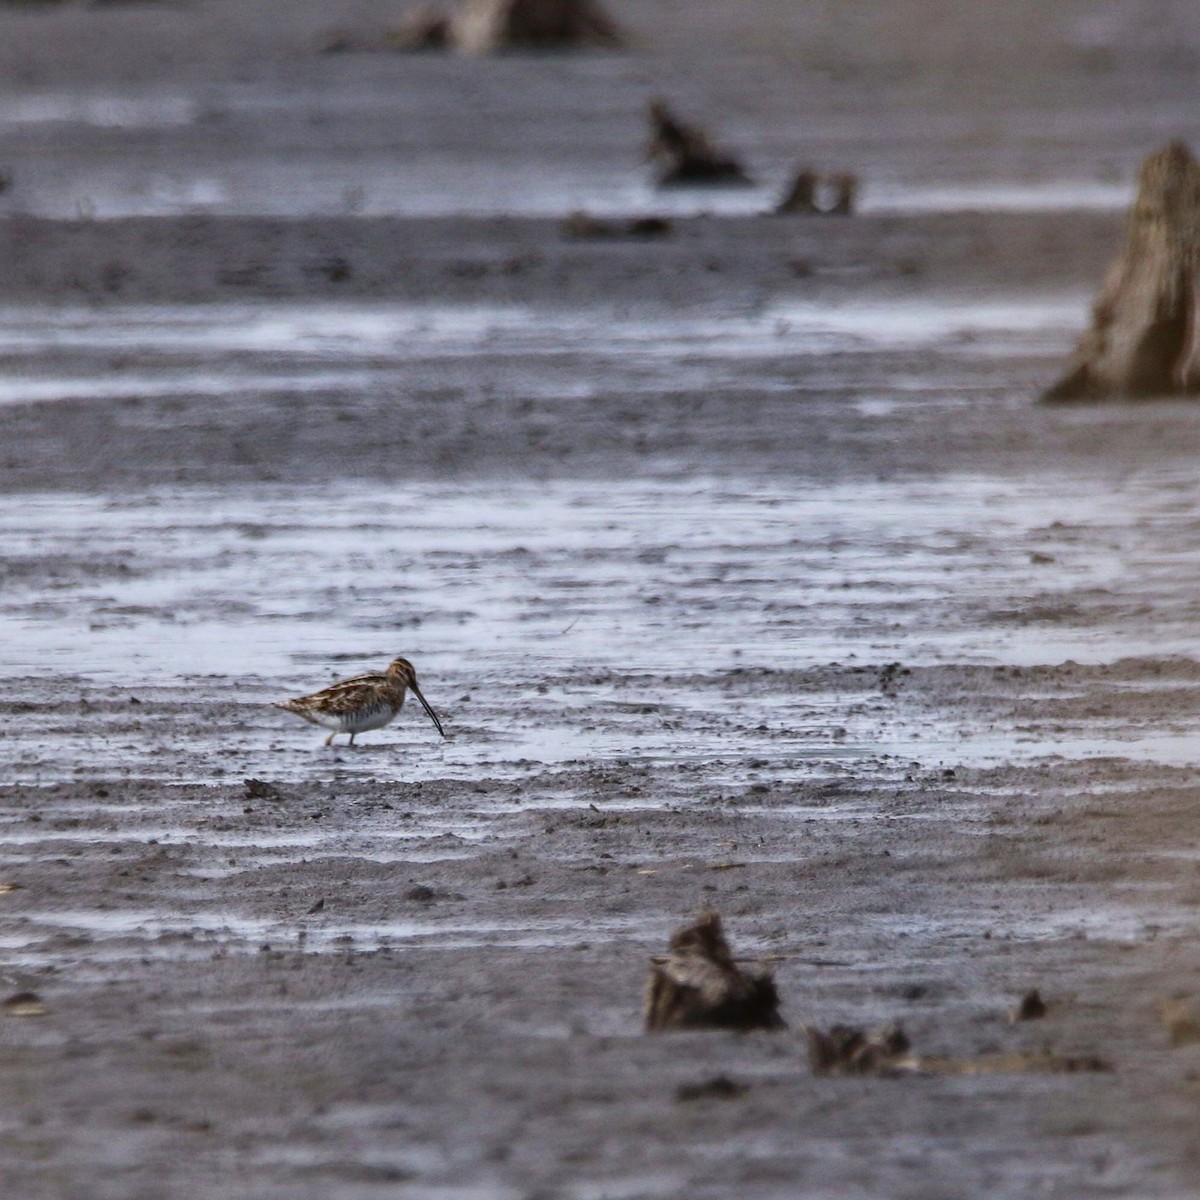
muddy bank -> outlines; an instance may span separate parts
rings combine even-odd
[[[1196,1046],[1172,1046],[1157,1004],[1200,990],[1194,767],[1200,673],[1188,649],[1194,606],[1188,531],[1200,507],[1193,471],[1107,462],[1090,490],[1000,476],[972,493],[927,461],[919,475],[872,488],[743,479],[548,484],[382,489],[364,522],[364,493],[305,487],[29,495],[6,516],[2,725],[1,974],[9,993],[35,991],[46,1016],[4,1016],[3,1067],[11,1095],[0,1178],[20,1195],[125,1197],[250,1195],[775,1196],[795,1192],[955,1196],[1043,1185],[1060,1195],[1181,1196],[1196,1181]],[[640,999],[648,959],[683,918],[719,907],[741,952],[773,955],[787,1032],[643,1036]],[[1104,1069],[1073,1074],[841,1079],[813,1077],[802,1026],[898,1021],[922,1054],[1053,1053],[1098,1061]],[[268,701],[371,664],[385,648],[410,652],[451,736],[442,744],[418,712],[336,751]],[[1008,1010],[1032,986],[1049,1002],[1045,1019],[1012,1025]]]
[[[342,302],[214,292],[205,304],[63,303],[8,304],[4,317],[0,699],[0,976],[9,994],[36,992],[45,1016],[0,1015],[11,1107],[0,1128],[5,1188],[34,1198],[426,1196],[509,1197],[871,1195],[1185,1196],[1196,1180],[1197,1047],[1172,1045],[1158,1003],[1200,991],[1194,761],[1200,727],[1194,645],[1198,408],[1181,403],[1059,411],[1032,404],[1086,316],[1086,296],[1041,283],[1033,241],[1017,266],[960,249],[924,277],[852,269],[906,227],[850,222],[829,275],[781,275],[772,238],[818,237],[757,222],[710,221],[649,247],[560,244],[528,275],[481,274],[488,304],[445,267],[464,225],[440,225],[413,258],[427,292]],[[642,1036],[645,964],[681,921],[718,907],[740,952],[773,954],[788,1032]],[[996,1076],[822,1079],[810,1073],[803,1024],[877,1026],[893,1019],[928,1056],[1050,1052],[1099,1062],[1105,1070]],[[417,713],[335,752],[269,701],[384,662],[409,654],[452,737],[443,745]],[[695,238],[703,238],[745,288],[693,294]],[[1011,1025],[1008,1011],[1033,986],[1050,1004],[1044,1020]],[[505,227],[482,223],[475,253],[512,253]],[[995,268],[1027,281],[1002,296],[976,283]],[[1099,222],[1071,254],[1102,256]],[[682,284],[648,260],[677,253]],[[618,292],[630,311],[579,299]]]
[[[0,391],[12,437],[0,460],[0,478],[9,489],[138,487],[154,484],[633,474],[742,471],[813,479],[992,467],[996,456],[1035,450],[1046,463],[1087,462],[1118,425],[1129,462],[1142,462],[1166,437],[1183,452],[1195,436],[1189,411],[1159,410],[1153,419],[1028,412],[1086,320],[1086,297],[1113,250],[1120,220],[1106,215],[1041,213],[852,219],[701,218],[674,222],[669,237],[578,241],[547,220],[148,219],[67,223],[20,219],[4,224],[14,266],[0,283],[10,306]]]
[[[850,299],[865,286],[899,296],[929,288],[1007,293],[1017,289],[1054,292],[1091,287],[1117,251],[1122,226],[1120,213],[1071,212],[937,214],[901,217],[864,216],[841,222],[799,217],[682,218],[673,220],[666,236],[579,241],[565,234],[560,218],[305,218],[173,217],[94,221],[56,221],[17,216],[0,223],[6,267],[0,277],[0,298],[13,302],[232,302],[264,298],[321,301],[370,299],[472,305],[518,301],[530,305],[738,307],[779,296]]]
[[[931,19],[922,0],[833,11],[768,0],[731,6],[718,0],[687,0],[686,13],[667,0],[612,6],[612,16],[633,38],[629,52],[465,58],[453,55],[317,52],[331,27],[369,35],[398,22],[405,8],[390,0],[294,0],[282,28],[272,5],[258,0],[203,0],[186,4],[2,6],[0,59],[6,119],[0,123],[0,165],[11,178],[0,213],[109,217],[139,214],[550,214],[600,206],[606,215],[643,207],[652,190],[643,152],[646,101],[660,95],[740,149],[761,188],[748,190],[755,209],[771,209],[800,167],[859,175],[863,210],[1123,205],[1143,154],[1169,138],[1189,135],[1199,45],[1187,4],[1158,4],[1152,16],[1077,0],[1048,7],[1038,0],[942,8]]]
[[[737,786],[706,783],[707,769],[613,761],[523,773],[518,779],[383,784],[337,775],[342,753],[316,769],[328,779],[281,785],[279,799],[251,799],[239,782],[210,788],[106,778],[0,792],[6,827],[6,982],[36,989],[51,1012],[44,1018],[5,1018],[5,1181],[28,1196],[92,1196],[227,1195],[232,1179],[244,1195],[523,1195],[778,1196],[801,1181],[817,1194],[983,1195],[1041,1180],[1058,1195],[1180,1196],[1194,1177],[1195,1053],[1171,1047],[1154,1009],[1158,996],[1200,986],[1193,945],[1198,881],[1189,846],[1193,773],[1116,762],[954,770],[909,760],[828,762],[800,772],[767,750]],[[647,962],[678,918],[717,905],[745,950],[772,954],[791,1030],[779,1034],[641,1036],[640,993]],[[801,1025],[896,1020],[925,1053],[968,1055],[1044,1048],[1101,1058],[1107,1070],[1079,1075],[827,1080],[810,1076]],[[1019,722],[1041,719],[1029,690],[1070,698],[1097,676],[1077,669],[969,679],[925,671],[881,686],[879,672],[789,680],[789,691],[840,685],[890,709],[915,703],[940,715],[982,686]],[[746,1090],[731,1099],[679,1100],[680,1088],[725,1075]],[[1050,1001],[1045,1020],[1013,1026],[1007,1010],[1032,985]],[[765,695],[780,684],[769,675],[740,679],[739,695]],[[1148,685],[1157,670],[1140,663],[1124,675]],[[123,736],[148,736],[137,720]]]
[[[635,42],[629,55],[454,57],[316,53],[329,23],[377,28],[394,5],[301,0],[281,29],[277,2],[208,0],[193,4],[1,7],[0,414],[0,1146],[0,1193],[40,1200],[367,1200],[1031,1196],[1174,1200],[1197,1190],[1200,1048],[1162,1021],[1161,1001],[1200,996],[1200,848],[1195,833],[1200,676],[1195,645],[1200,407],[1182,402],[1053,410],[1033,404],[1063,363],[1119,238],[1125,191],[1144,152],[1192,123],[1197,26],[1186,4],[1135,15],[1088,4],[822,6],[611,1]],[[738,953],[771,956],[788,1030],[772,1034],[641,1034],[646,963],[683,921],[719,908]],[[735,213],[709,200],[668,212],[638,157],[652,93],[728,136],[762,184]],[[920,1056],[1060,1055],[1100,1069],[984,1076],[814,1077],[802,1027],[902,1023]],[[269,702],[387,662],[408,655],[451,736],[443,743],[418,711],[337,750]],[[863,215],[849,220],[758,217],[800,165],[861,175]],[[615,223],[665,214],[666,237],[581,239],[560,223],[576,207]],[[1013,1024],[1009,1011],[1036,987],[1046,1016]]]

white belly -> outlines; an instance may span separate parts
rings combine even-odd
[[[335,732],[358,733],[384,727],[397,715],[399,708],[394,709],[389,706],[379,706],[360,710],[346,714],[314,714],[311,719],[316,723]]]

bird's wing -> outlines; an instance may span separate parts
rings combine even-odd
[[[351,712],[367,707],[378,697],[381,689],[388,686],[390,682],[386,676],[381,674],[365,674],[338,682],[323,690],[301,698],[300,702],[319,706],[324,710],[335,714]]]

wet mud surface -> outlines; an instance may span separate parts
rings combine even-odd
[[[351,479],[359,422],[315,421],[289,447],[288,480],[258,480],[201,447],[257,413],[288,411],[280,395],[154,399],[157,366],[133,410],[117,397],[12,404],[30,458],[57,427],[64,487],[14,488],[0,526],[4,554],[0,947],[7,992],[36,991],[49,1015],[4,1018],[5,1173],[28,1196],[621,1196],[839,1194],[1181,1195],[1194,1177],[1198,1067],[1192,1047],[1172,1047],[1155,1005],[1199,986],[1200,845],[1193,824],[1200,669],[1193,655],[1196,414],[1185,406],[1039,411],[1014,389],[1054,361],[987,317],[959,314],[976,332],[907,333],[866,346],[798,319],[796,337],[843,339],[830,354],[753,353],[760,326],[726,324],[724,353],[665,318],[658,358],[629,351],[620,323],[592,332],[569,361],[550,363],[524,325],[491,320],[484,340],[529,399],[504,436],[528,435],[558,403],[556,380],[602,378],[608,396],[638,389],[644,447],[605,448],[628,437],[627,400],[581,406],[591,424],[540,425],[594,466],[571,479],[540,445],[534,481],[511,459],[502,472]],[[773,956],[790,1031],[773,1035],[641,1035],[641,993],[647,961],[682,919],[718,907],[740,952]],[[802,1025],[903,1023],[920,1053],[963,1056],[1024,1051],[1100,1057],[1101,1073],[823,1080],[810,1074]],[[451,738],[442,743],[417,708],[348,750],[268,704],[400,654],[411,656]],[[158,443],[159,454],[89,462],[75,417]],[[498,449],[461,431],[484,406],[449,385],[435,418],[485,463]],[[727,400],[693,395],[686,422],[673,416],[672,371],[729,379]],[[70,383],[87,329],[38,353],[41,377]],[[428,368],[414,333],[408,350],[371,367],[401,380]],[[1007,1011],[1033,986],[1051,1005],[1044,1021],[1010,1025]],[[677,1099],[717,1075],[746,1086],[731,1098]],[[467,371],[476,351],[453,340],[437,349],[444,371]],[[833,381],[800,403],[787,387],[812,366]],[[150,347],[162,323],[113,312]],[[217,370],[227,346],[191,348],[196,370]],[[196,484],[161,483],[162,469],[202,473]]]
[[[11,201],[0,341],[0,999],[33,991],[44,1006],[0,1007],[0,1192],[38,1200],[304,1199],[611,1200],[651,1197],[1186,1197],[1200,1179],[1200,1045],[1172,1043],[1159,1003],[1200,994],[1200,661],[1196,655],[1199,409],[1180,402],[1058,410],[1033,403],[1065,359],[1119,227],[1111,211],[870,216],[836,228],[742,216],[683,218],[661,244],[577,244],[548,217],[238,215],[237,198],[196,219],[143,195],[131,220],[53,220],[46,179]],[[967,122],[908,47],[885,77],[908,98],[897,124],[921,112],[960,150],[958,185],[1046,184],[1050,163],[1102,172],[1171,115],[1188,43],[1161,60],[1169,83],[1114,104],[1149,52],[1135,37],[1106,69],[1086,5],[1069,5],[1068,42],[1041,47],[1067,80],[996,128]],[[736,952],[773,964],[789,1029],[778,1034],[642,1034],[646,966],[679,924],[718,908]],[[1100,1060],[1097,1071],[821,1079],[810,1071],[804,1025],[880,1027],[900,1020],[920,1055],[1050,1054]],[[415,704],[349,749],[269,704],[406,655],[450,734],[443,742]],[[930,133],[894,144],[855,107],[828,126],[826,148],[862,151],[896,189],[943,163]],[[0,148],[55,169],[96,159],[79,130],[107,112],[81,101],[59,142],[24,108]],[[617,85],[680,59],[664,6],[650,5],[663,58],[575,65],[612,104],[594,137],[617,146]],[[243,58],[186,68],[223,81],[265,56],[270,92],[324,16],[307,6],[283,53],[250,16]],[[27,103],[84,65],[79,41],[51,54],[21,14],[1,55],[28,50]],[[256,106],[231,87],[232,125],[162,106],[224,169]],[[298,108],[270,136],[329,149],[351,118],[308,123]],[[509,59],[474,76],[478,95],[504,95],[520,65]],[[817,60],[825,115],[837,114],[843,75]],[[1009,1010],[1033,987],[1049,1006],[1043,1019],[1012,1023]],[[346,65],[305,61],[314,97]],[[189,17],[154,9],[151,44]],[[491,136],[458,119],[467,161]],[[777,115],[797,86],[765,71]],[[119,158],[138,143],[120,123],[105,143]],[[398,68],[373,58],[360,67],[374,88]],[[351,265],[340,281],[312,271],[333,256]],[[677,69],[694,103],[706,94],[698,73]],[[79,77],[112,84],[100,57]]]

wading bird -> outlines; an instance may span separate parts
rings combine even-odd
[[[332,730],[324,744],[329,747],[337,733],[348,733],[351,747],[357,733],[380,728],[392,721],[401,709],[408,689],[415,695],[443,738],[446,734],[438,717],[421,692],[413,666],[407,659],[400,657],[391,662],[384,672],[364,674],[340,681],[312,694],[275,703],[275,707],[291,712],[314,724]]]

